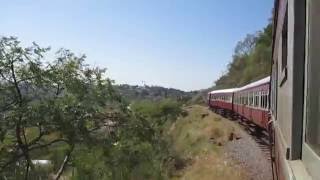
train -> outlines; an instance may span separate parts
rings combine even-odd
[[[225,110],[229,112],[233,112],[250,121],[251,121],[259,127],[266,130],[269,119],[268,111],[269,103],[268,99],[269,97],[270,76],[269,76],[259,80],[251,83],[239,88],[225,89],[215,90],[208,93],[208,104],[210,108],[217,109],[221,109]]]
[[[320,19],[320,0],[275,0],[273,11],[273,35],[270,76],[241,87],[216,90],[208,93],[208,105],[214,109],[221,109],[238,115],[255,124],[260,128],[267,131],[271,140],[270,146],[274,180],[320,180]]]

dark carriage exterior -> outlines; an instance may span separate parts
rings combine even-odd
[[[275,178],[281,180],[297,180],[320,179],[320,102],[318,98],[320,95],[320,29],[320,0],[275,0],[274,21],[272,55],[272,66],[270,108],[274,142],[273,150],[274,154]]]

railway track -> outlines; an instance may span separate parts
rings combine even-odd
[[[230,112],[227,112],[221,109],[217,109],[219,110],[214,110],[214,112],[220,115],[229,120],[237,122],[240,126],[246,133],[250,135],[250,137],[254,140],[265,156],[269,162],[271,159],[270,148],[270,144],[269,135],[267,131],[262,129],[253,123],[246,119],[240,116]]]

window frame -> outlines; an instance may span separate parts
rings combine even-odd
[[[279,86],[281,87],[286,81],[287,80],[287,76],[288,70],[287,71],[288,63],[287,65],[288,61],[288,3],[287,1],[286,7],[286,11],[283,24],[282,23],[281,38],[281,62],[279,63],[280,65],[280,82]],[[286,61],[285,65],[284,67],[283,59],[284,61],[284,56]],[[284,32],[286,35],[286,39],[284,40]],[[284,41],[286,45],[284,48]],[[284,53],[285,51],[285,55]]]
[[[312,2],[316,2],[317,0],[306,0],[306,30],[305,51],[305,71],[304,92],[305,94],[304,99],[304,103],[303,124],[303,134],[302,151],[302,155],[301,159],[303,163],[307,167],[308,171],[313,178],[320,178],[320,173],[319,169],[320,165],[320,155],[316,153],[306,141],[307,121],[308,115],[309,97],[310,99],[309,90],[309,81],[310,71],[310,47],[310,39],[311,33],[310,24],[311,22],[310,17],[312,17],[314,12],[313,11],[315,10],[311,10],[311,7],[315,6],[320,7],[320,3],[319,0],[317,5],[312,4]],[[316,25],[320,27],[320,23]]]

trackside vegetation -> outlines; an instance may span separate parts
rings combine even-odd
[[[170,154],[172,158],[168,165],[168,174],[171,179],[193,179],[212,180],[210,179],[221,180],[228,179],[237,180],[248,179],[246,171],[240,167],[238,163],[226,157],[225,150],[224,148],[227,143],[233,140],[233,136],[236,134],[239,127],[234,123],[225,119],[222,117],[212,112],[206,107],[198,105],[194,105],[190,106],[184,107],[188,115],[179,117],[175,122],[171,124],[166,133],[166,137],[170,143]]]
[[[85,65],[86,55],[77,56],[69,50],[61,49],[52,56],[51,48],[43,48],[35,43],[28,47],[23,47],[16,37],[1,37],[0,42],[0,179],[129,179],[163,179],[167,177],[165,164],[168,160],[168,145],[163,136],[165,124],[172,122],[183,113],[180,103],[174,100],[166,99],[155,101],[145,101],[129,103],[114,89],[113,81],[108,78],[104,69]]]

